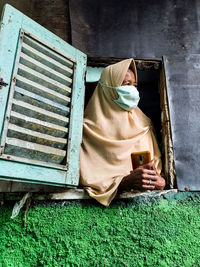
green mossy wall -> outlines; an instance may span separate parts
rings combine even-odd
[[[103,207],[91,200],[67,202],[36,202],[32,203],[27,215],[25,228],[24,223],[24,210],[21,211],[19,216],[12,220],[10,218],[13,206],[13,202],[6,202],[0,209],[0,266],[11,266],[15,267],[38,266],[164,266],[200,266],[200,195],[196,193],[192,194],[173,194],[158,198],[149,200],[141,197],[130,200],[115,200],[108,209]]]

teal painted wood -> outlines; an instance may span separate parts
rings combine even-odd
[[[0,175],[1,173],[0,179],[3,180],[7,180],[18,181],[22,182],[46,184],[55,185],[66,186],[66,184],[65,171],[46,167],[42,167],[34,165],[22,163],[15,162],[4,160],[0,160]]]
[[[0,90],[0,103],[1,107],[0,112],[0,131],[2,132],[9,90],[7,89],[10,87],[13,69],[15,61],[16,51],[20,33],[22,29],[35,38],[44,43],[55,51],[71,60],[75,63],[75,70],[73,80],[73,88],[70,119],[69,130],[69,135],[67,157],[68,170],[59,170],[52,167],[37,166],[33,164],[14,162],[2,159],[0,161],[0,179],[6,180],[4,179],[36,183],[41,183],[55,185],[75,186],[78,185],[79,175],[79,164],[80,146],[82,138],[83,109],[84,103],[84,81],[87,56],[73,47],[23,14],[9,5],[6,5],[3,12],[3,18],[1,22],[0,45],[0,77],[10,85]]]
[[[102,67],[87,67],[86,78],[86,82],[95,82],[99,81],[101,74],[104,68]]]
[[[73,92],[71,107],[71,115],[69,131],[69,142],[68,153],[67,157],[68,161],[67,161],[69,168],[66,174],[66,183],[69,183],[74,185],[78,185],[77,182],[78,182],[77,177],[79,177],[79,168],[80,162],[79,164],[80,147],[82,139],[82,127],[83,121],[84,101],[84,97],[85,91],[83,90],[84,86],[85,75],[86,67],[86,61],[80,54],[79,58],[78,56],[76,61],[80,63],[76,65],[76,72],[75,72],[73,88],[77,87],[76,88]]]
[[[20,30],[22,21],[22,16],[23,16],[20,12],[16,11],[16,13],[10,6],[6,5],[3,10],[2,16],[0,36],[0,76],[4,81],[8,83],[8,86],[0,88],[0,135],[2,132],[2,130],[5,113],[10,85],[11,81],[12,73],[14,65],[15,57],[19,35]]]

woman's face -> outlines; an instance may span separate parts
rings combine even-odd
[[[129,85],[137,87],[136,79],[135,75],[132,70],[128,69],[128,71],[127,71],[124,79],[122,83],[122,86],[127,85]]]

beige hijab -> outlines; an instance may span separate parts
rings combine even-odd
[[[121,85],[127,71],[130,66],[135,73],[137,79],[135,63],[133,59],[128,59],[106,67],[102,72],[100,80],[104,85],[98,84],[86,108],[83,127],[83,140],[81,148],[80,161],[80,183],[86,189],[90,196],[94,198],[102,204],[108,206],[117,193],[118,187],[124,176],[128,175],[132,169],[131,158],[130,153],[147,150],[151,152],[151,156],[159,172],[161,171],[161,167],[160,152],[152,128],[150,119],[137,107],[131,111],[126,111],[119,107],[113,100],[119,98],[115,89],[107,86],[117,87]]]

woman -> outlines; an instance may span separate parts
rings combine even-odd
[[[144,189],[163,189],[165,185],[165,180],[160,176],[161,168],[161,156],[153,131],[151,121],[137,106],[139,99],[139,94],[135,86],[137,86],[137,73],[135,63],[133,59],[128,59],[106,67],[102,72],[100,80],[86,108],[83,127],[83,140],[81,148],[80,161],[80,183],[86,189],[90,196],[94,198],[102,204],[108,206],[117,193],[117,190]],[[146,150],[150,151],[152,162],[148,164],[133,170],[131,160],[131,153]]]

